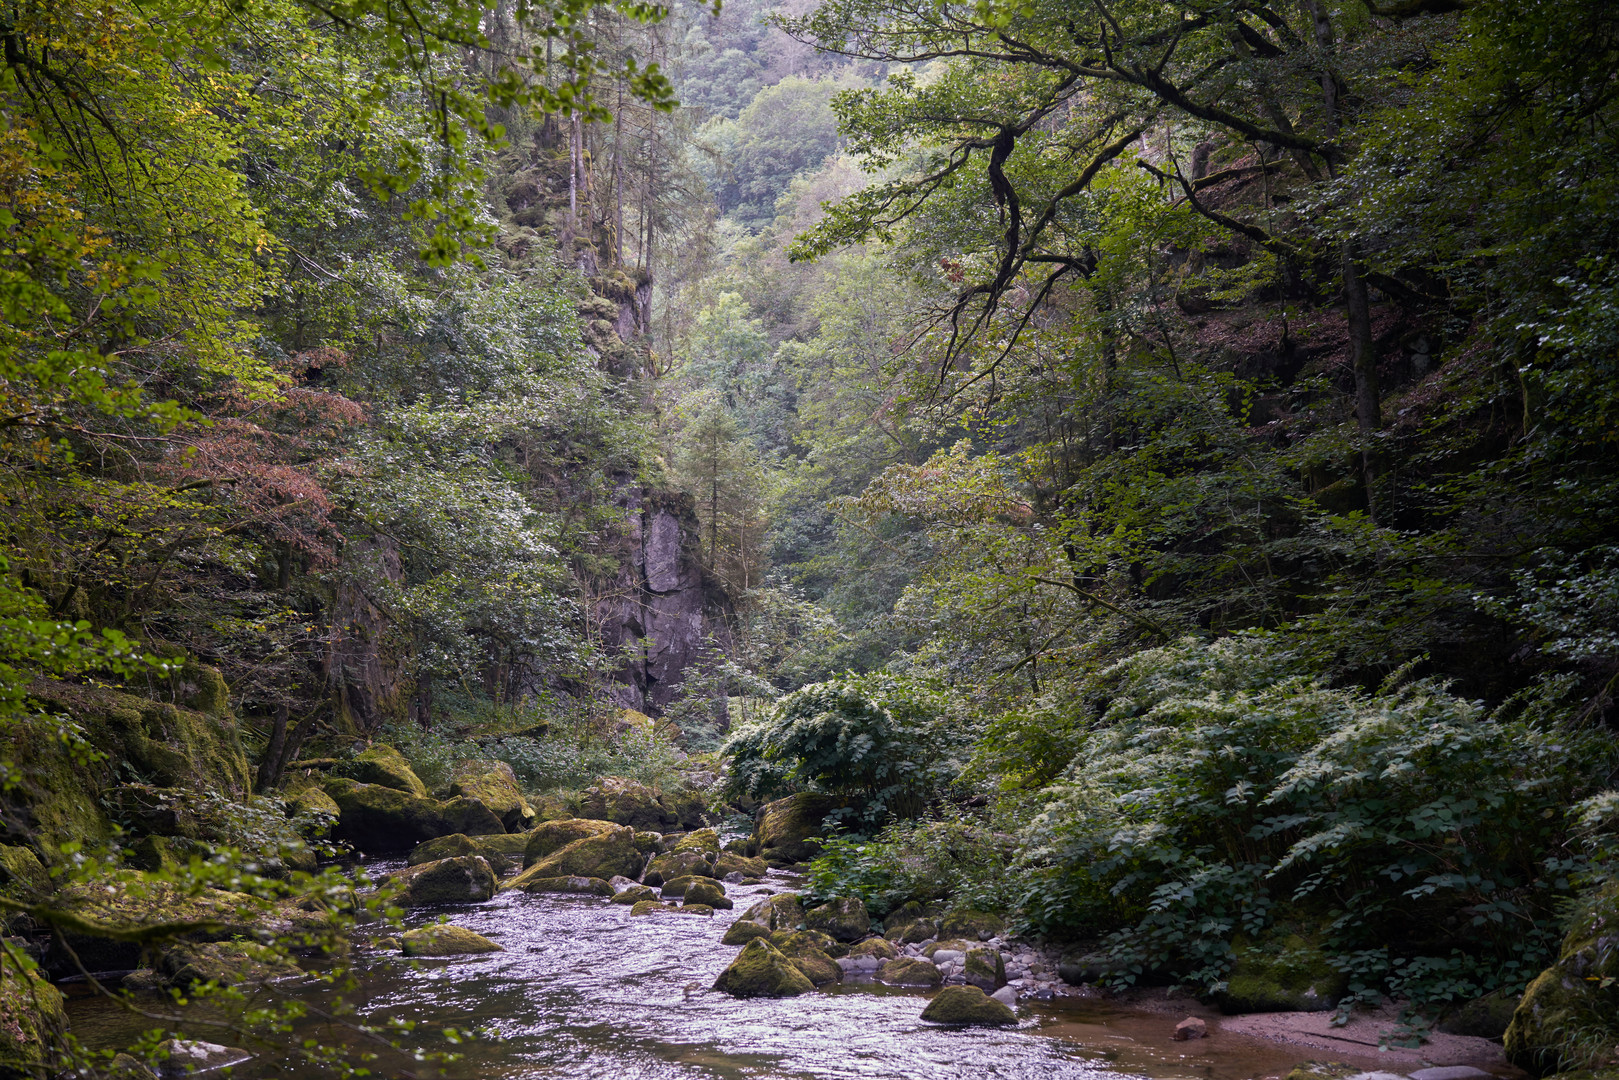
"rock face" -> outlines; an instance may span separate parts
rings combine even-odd
[[[756,939],[747,943],[736,958],[717,979],[713,988],[740,998],[794,996],[812,991],[815,985],[791,960],[763,939]]]
[[[448,924],[434,924],[405,932],[401,938],[401,948],[406,956],[436,957],[478,954],[503,951],[503,947],[485,937],[465,928]]]
[[[490,899],[495,894],[496,876],[488,861],[481,856],[469,855],[438,860],[410,867],[389,879],[404,886],[403,901],[410,906],[428,906],[441,904],[479,902]]]
[[[578,876],[600,878],[604,881],[616,876],[639,878],[644,858],[634,845],[634,830],[618,826],[606,832],[575,840],[537,860],[504,887],[523,888],[530,881],[546,878]]]
[[[1611,1051],[1617,1041],[1615,1017],[1619,1017],[1619,883],[1608,885],[1587,902],[1565,937],[1557,962],[1528,984],[1502,1040],[1511,1063],[1538,1075],[1593,1066],[1583,1053]]]
[[[758,840],[758,855],[774,866],[801,863],[814,858],[819,852],[823,818],[842,805],[841,800],[831,796],[812,793],[799,793],[787,798],[766,804],[757,812],[754,837]]]
[[[501,821],[504,831],[515,832],[525,830],[534,822],[536,815],[523,795],[511,766],[503,761],[477,761],[469,760],[460,762],[453,768],[450,794],[476,800],[485,806]]]
[[[989,997],[977,986],[956,986],[943,989],[930,1001],[920,1017],[925,1021],[953,1025],[1001,1026],[1016,1024],[1016,1015],[1006,1005]]]
[[[427,788],[397,749],[385,744],[375,744],[358,755],[346,767],[346,775],[362,783],[376,784],[425,798],[428,794]]]
[[[837,940],[845,942],[855,942],[869,934],[871,921],[863,902],[856,898],[837,898],[806,912],[803,919],[807,927],[827,934]]]
[[[35,971],[29,970],[26,976],[18,976],[21,957],[11,952],[10,944],[0,944],[7,952],[4,978],[0,978],[0,1076],[56,1075],[54,1065],[59,1037],[68,1029],[62,994]]]
[[[599,604],[598,616],[607,648],[623,650],[628,659],[618,673],[615,696],[624,706],[656,715],[672,701],[687,668],[701,660],[704,636],[723,631],[722,613],[704,589],[702,567],[692,550],[697,532],[697,520],[686,496],[654,496],[640,488],[629,488],[622,496],[628,518],[616,587],[602,591],[611,598]]]

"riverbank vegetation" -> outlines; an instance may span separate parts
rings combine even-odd
[[[638,800],[672,832],[803,792],[825,817],[808,880],[815,899],[860,898],[873,916],[938,907],[991,912],[1063,946],[1088,981],[1179,984],[1236,1009],[1285,1007],[1298,975],[1343,1010],[1390,996],[1417,1030],[1470,1000],[1525,997],[1509,1047],[1538,1071],[1607,1065],[1611,952],[1599,928],[1612,902],[1615,686],[1619,684],[1619,301],[1615,295],[1619,14],[1579,0],[1255,0],[1240,5],[1046,2],[920,8],[883,0],[710,7],[231,4],[156,4],[25,3],[4,17],[0,323],[0,880],[8,978],[71,970],[49,936],[166,948],[201,933],[330,957],[386,900],[357,901],[325,860],[336,819],[359,848],[381,804],[456,833]],[[247,916],[125,922],[71,898],[100,881],[321,911],[320,941],[256,935]],[[412,767],[383,783],[382,743]]]

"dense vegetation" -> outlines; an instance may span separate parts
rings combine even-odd
[[[184,704],[199,662],[222,674],[255,771],[208,857],[148,882],[197,894],[245,859],[290,857],[321,836],[289,787],[294,760],[341,760],[386,735],[436,787],[463,759],[501,758],[531,795],[574,791],[610,774],[662,785],[712,766],[715,817],[805,789],[838,796],[813,891],[861,896],[874,914],[930,902],[1000,910],[1115,982],[1178,982],[1220,996],[1241,966],[1302,950],[1341,981],[1344,1006],[1390,994],[1419,1018],[1492,992],[1515,994],[1556,956],[1567,918],[1608,894],[1619,648],[1619,145],[1619,12],[1580,0],[1280,0],[914,5],[891,0],[827,0],[818,6],[497,5],[168,0],[151,4],[26,2],[6,13],[0,165],[0,766],[5,842],[34,848],[63,886],[132,871],[116,835],[61,843],[39,813],[30,739],[145,784],[51,689],[65,683]],[[702,597],[702,641],[667,704],[625,713],[625,670],[662,643],[624,635],[617,607],[650,588],[641,510],[667,508]],[[231,881],[266,904],[343,885],[303,871]],[[67,917],[27,896],[5,902],[41,923]],[[1598,1063],[1572,1033],[1563,1062]]]

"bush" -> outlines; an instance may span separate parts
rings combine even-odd
[[[949,813],[930,820],[897,822],[882,830],[873,840],[842,836],[828,840],[810,866],[808,895],[813,904],[835,897],[858,897],[874,917],[881,918],[909,901],[949,900],[956,905],[984,911],[1007,911],[1017,897],[1008,871],[1015,849],[1015,838],[961,814]]]
[[[738,729],[720,751],[730,762],[728,795],[769,798],[807,787],[849,797],[859,803],[859,817],[870,827],[892,817],[916,817],[959,775],[962,740],[946,723],[944,696],[919,682],[884,673],[861,676],[849,675],[808,686],[781,697],[768,719]]]
[[[1371,693],[1336,689],[1287,673],[1297,665],[1262,635],[1241,635],[1209,644],[1189,641],[1139,654],[1103,674],[1112,701],[1027,836],[1034,875],[1023,901],[1029,922],[1051,934],[1111,932],[1106,947],[1115,980],[1130,981],[1148,970],[1212,990],[1221,988],[1237,933],[1257,937],[1277,923],[1320,928],[1323,948],[1360,998],[1386,993],[1425,1005],[1523,984],[1556,949],[1558,904],[1567,898],[1577,860],[1564,853],[1565,811],[1614,761],[1605,739],[1504,709],[1492,715],[1425,679]]]

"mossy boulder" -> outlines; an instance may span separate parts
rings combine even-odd
[[[957,938],[975,941],[982,941],[1003,933],[1005,929],[1004,921],[994,914],[971,910],[957,910],[945,914],[939,923],[939,937]]]
[[[665,850],[664,835],[655,831],[644,831],[636,831],[635,842],[638,849],[648,856],[659,854]]]
[[[774,931],[791,931],[803,924],[805,912],[796,893],[780,893],[761,900],[748,909],[741,918],[758,923]]]
[[[272,902],[241,893],[212,890],[193,896],[169,882],[156,880],[133,870],[124,870],[92,880],[75,883],[60,890],[52,902],[85,918],[130,930],[176,922],[199,924],[186,938],[191,942],[226,940],[250,934],[272,920],[286,922],[291,917]],[[66,931],[65,943],[88,970],[128,970],[141,966],[143,951],[140,945],[96,935],[84,935]],[[58,956],[53,947],[48,966],[65,972],[77,970],[77,963],[64,952]]]
[[[1560,1070],[1613,1067],[1614,1062],[1608,1057],[1619,1043],[1619,883],[1615,881],[1583,899],[1564,940],[1557,961],[1528,985],[1502,1038],[1509,1060],[1519,1067],[1542,1076]]]
[[[852,958],[873,958],[885,961],[899,958],[900,952],[894,945],[882,938],[868,938],[850,948],[847,955]]]
[[[679,912],[685,914],[713,916],[715,909],[711,905],[700,903],[694,903],[689,901],[680,905]]]
[[[400,947],[406,956],[435,957],[470,955],[504,951],[502,946],[471,930],[450,924],[433,924],[405,932],[400,938]]]
[[[213,981],[224,986],[252,986],[300,976],[302,972],[294,961],[264,945],[250,942],[181,943],[164,950],[157,968],[171,985],[184,988],[193,984]]]
[[[568,819],[576,817],[575,808],[563,796],[547,795],[530,799],[530,805],[536,814],[536,823]]]
[[[526,893],[558,893],[607,897],[617,899],[612,887],[607,881],[596,877],[578,876],[534,877],[515,887]]]
[[[950,951],[959,952],[964,955],[970,949],[978,947],[978,942],[955,938],[942,938],[930,943],[922,949],[922,955],[930,959],[934,958],[936,954],[942,951]]]
[[[656,890],[644,885],[637,885],[615,893],[611,899],[613,903],[632,905],[645,901],[657,902],[659,898]]]
[[[523,888],[528,881],[546,878],[576,876],[609,879],[615,876],[639,878],[644,858],[634,845],[634,831],[626,827],[617,827],[608,832],[587,836],[569,843],[536,861],[507,884],[511,888]]]
[[[747,943],[735,959],[716,980],[713,988],[739,998],[795,996],[813,991],[815,985],[791,960],[761,937]]]
[[[416,774],[402,754],[394,747],[384,744],[376,744],[363,751],[344,767],[344,771],[350,778],[363,783],[379,785],[424,798],[428,796],[428,789]]]
[[[988,993],[992,993],[1007,983],[1004,961],[1001,953],[994,948],[983,947],[966,950],[962,978],[966,984],[976,986]]]
[[[1452,1006],[1444,1011],[1435,1026],[1444,1033],[1500,1040],[1511,1021],[1518,1004],[1518,995],[1498,990],[1475,999]]]
[[[5,954],[0,960],[4,967],[0,983],[0,1077],[27,1077],[56,1074],[56,1061],[68,1023],[62,994],[36,971],[18,949],[8,943],[0,942]]]
[[[705,853],[693,851],[667,853],[654,857],[647,866],[642,879],[646,884],[657,886],[674,879],[687,876],[716,877],[714,861]]]
[[[525,837],[518,834],[501,834],[477,836],[456,833],[426,841],[412,850],[408,857],[408,864],[413,866],[446,858],[479,854],[488,861],[497,875],[505,872],[521,861]]]
[[[768,872],[768,866],[762,858],[749,858],[730,852],[720,852],[714,862],[713,875],[719,878],[724,878],[733,873],[740,873],[746,878],[763,878]]]
[[[963,985],[944,988],[937,993],[921,1014],[921,1019],[928,1022],[948,1025],[1001,1026],[1016,1024],[1016,1015],[1008,1006],[989,997],[979,987]]]
[[[666,904],[658,900],[640,900],[633,904],[630,914],[634,916],[639,916],[664,913],[675,910],[675,905]]]
[[[756,938],[767,938],[771,936],[771,931],[761,924],[744,919],[739,919],[733,922],[721,939],[722,944],[734,947],[741,946]]]
[[[295,816],[301,814],[321,814],[335,819],[339,817],[341,812],[337,803],[320,787],[312,783],[284,792],[283,797],[289,813]]]
[[[871,931],[871,919],[862,901],[857,898],[836,898],[805,912],[804,921],[808,928],[822,931],[835,939],[846,943],[857,941],[869,935]]]
[[[429,906],[443,904],[481,902],[492,898],[496,889],[496,876],[488,861],[480,855],[467,855],[442,859],[410,867],[389,878],[390,883],[404,886],[400,900],[408,906]]]
[[[580,795],[579,816],[607,821],[639,830],[671,831],[679,826],[678,816],[669,809],[653,789],[635,781],[620,777],[607,777]]]
[[[800,931],[791,933],[778,932],[771,935],[770,942],[777,950],[787,957],[817,986],[841,980],[842,970],[826,947],[834,944],[826,935],[813,931]]]
[[[0,894],[15,899],[48,891],[50,884],[48,872],[32,850],[22,846],[0,844]]]
[[[686,788],[664,794],[664,804],[675,819],[676,827],[689,830],[702,828],[705,823],[707,809],[703,796],[700,792]]]
[[[586,838],[611,833],[615,827],[609,822],[589,819],[567,818],[542,823],[527,833],[524,851],[524,866],[530,866],[575,841]]]
[[[893,909],[884,917],[883,924],[885,930],[889,930],[914,920],[925,917],[928,913],[922,904],[914,900],[910,900]]]
[[[715,829],[705,828],[682,835],[670,849],[670,853],[692,852],[717,857],[720,852],[718,833]]]
[[[451,831],[471,835],[502,834],[504,827],[499,817],[479,800],[459,794],[441,803],[441,811],[445,824]]]
[[[902,957],[884,962],[877,970],[877,979],[887,985],[935,988],[942,984],[942,977],[937,967],[930,962],[912,957]]]
[[[828,815],[844,805],[843,801],[831,796],[805,792],[763,805],[757,813],[754,836],[758,840],[758,854],[772,865],[790,865],[809,861],[818,855],[824,833],[823,822]]]
[[[528,828],[535,820],[535,812],[524,797],[514,772],[507,762],[493,760],[465,760],[455,764],[449,794],[477,800],[489,809],[502,823],[505,831],[517,832]]]
[[[455,826],[447,819],[441,802],[382,785],[362,783],[351,778],[329,777],[324,781],[323,790],[339,806],[339,819],[334,831],[336,838],[347,841],[363,851],[372,853],[405,851],[425,841],[466,830]]]
[[[1233,946],[1234,957],[1226,988],[1217,998],[1220,1009],[1229,1014],[1281,1011],[1319,1011],[1331,1009],[1347,991],[1349,977],[1333,967],[1323,952],[1301,936],[1295,934],[1253,942],[1240,939]]]
[[[930,919],[913,919],[890,927],[884,936],[887,940],[900,944],[909,944],[925,942],[937,936],[937,925]]]

